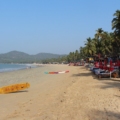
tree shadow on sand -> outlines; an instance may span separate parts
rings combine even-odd
[[[74,77],[77,76],[75,77],[82,76],[93,76],[93,74],[91,73],[77,73],[79,74],[75,74],[71,75]]]
[[[102,82],[103,81],[104,85],[105,86],[99,87],[103,89],[112,88],[116,88],[120,89],[120,79],[118,78],[99,78],[95,76],[94,79],[95,79]]]
[[[120,98],[120,96],[118,95],[113,95],[116,97]]]
[[[95,75],[89,70],[87,70],[87,72],[83,72],[71,75],[74,77],[75,76],[84,76],[82,77],[87,76],[89,77],[90,76],[95,77]],[[86,69],[85,67],[81,67],[83,68],[82,69],[86,71]],[[81,69],[81,68],[80,68],[80,69]]]
[[[82,72],[82,73],[73,74],[72,77],[82,77],[80,76],[87,77],[92,76],[93,78],[94,79],[95,79],[102,82],[102,80],[104,85],[102,86],[100,86],[100,88],[104,89],[111,88],[116,88],[120,89],[120,79],[118,78],[111,78],[113,77],[109,78],[111,77],[103,78],[99,78],[94,74],[92,72],[88,72],[86,73]],[[100,85],[97,86],[98,88],[99,86]],[[89,80],[89,79],[88,78],[88,80]]]
[[[104,82],[105,85],[100,88],[104,89],[111,88],[116,88],[120,89],[120,82]]]
[[[89,119],[92,120],[120,120],[120,114],[112,111],[109,111],[104,108],[104,111],[98,110],[92,110],[89,112],[88,113]]]

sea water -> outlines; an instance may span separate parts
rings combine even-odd
[[[30,64],[1,64],[0,62],[0,72],[6,72],[18,70],[29,68],[33,68],[37,66]]]

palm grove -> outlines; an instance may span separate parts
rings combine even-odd
[[[72,62],[80,61],[80,59],[84,59],[88,57],[100,55],[99,54],[102,56],[116,56],[120,55],[120,10],[117,10],[113,15],[114,17],[112,21],[112,28],[113,32],[109,32],[111,33],[105,31],[101,28],[98,28],[95,33],[94,38],[89,37],[85,40],[85,44],[84,47],[80,47],[80,49],[73,52],[70,52],[65,58],[65,56],[61,58],[55,59],[48,59],[43,61],[46,62],[51,62],[55,61],[60,63],[61,62],[63,61]]]
[[[80,48],[79,52],[77,49],[75,52],[70,52],[68,56],[67,55],[67,60],[68,62],[79,61],[82,57],[84,60],[84,58],[97,55],[100,54],[102,56],[106,56],[104,55],[111,56],[120,55],[120,10],[117,10],[113,15],[114,17],[112,21],[112,26],[113,32],[109,32],[111,33],[105,31],[101,28],[98,28],[95,33],[94,38],[88,37],[86,40],[85,45],[84,47],[80,47]]]

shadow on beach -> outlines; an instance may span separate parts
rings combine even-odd
[[[92,76],[92,74],[90,73],[77,73],[79,74],[75,74],[71,75],[74,77],[75,76]]]
[[[94,79],[101,81],[107,80],[116,82],[120,82],[120,78],[116,78],[110,77],[112,78],[108,77],[99,78],[95,75],[93,75],[94,77]]]
[[[105,89],[112,88],[116,88],[120,89],[120,82],[104,82],[105,85],[100,88]]]
[[[21,93],[28,92],[28,90],[24,90],[22,91],[18,91],[9,93],[9,94],[14,93]]]
[[[87,77],[92,76],[93,78],[94,79],[98,81],[102,81],[101,82],[103,81],[104,86],[100,86],[100,88],[104,89],[111,88],[116,88],[120,89],[120,79],[118,78],[100,78],[100,79],[95,75],[91,72],[87,72],[89,73],[83,73],[73,74],[72,77],[83,77],[83,76]],[[88,80],[89,80],[89,79],[88,78]],[[98,86],[99,86],[99,85],[98,84]]]
[[[109,111],[104,108],[104,111],[98,110],[91,110],[88,114],[88,115],[90,118],[90,120],[120,120],[120,114],[115,112]]]
[[[99,78],[95,76],[94,75],[94,79],[95,79],[102,82],[102,80],[104,85],[105,86],[99,87],[103,89],[112,88],[116,88],[120,89],[120,79],[118,78]]]

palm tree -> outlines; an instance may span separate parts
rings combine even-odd
[[[116,41],[114,33],[109,33],[110,38],[109,38],[111,41],[112,54],[112,56],[117,55],[117,54],[119,50],[119,48],[117,40]]]
[[[75,60],[75,56],[74,52],[70,52],[68,56],[67,57],[67,61],[70,62],[76,61]]]
[[[118,10],[112,15],[116,17],[114,19],[113,17],[112,24],[112,29],[114,30],[114,34],[115,38],[114,37],[116,44],[116,46],[118,50],[117,52],[120,53],[120,10]]]
[[[87,39],[87,40],[85,44],[86,46],[88,56],[93,56],[93,55],[95,52],[95,46],[93,41],[90,37],[88,38]]]
[[[79,61],[80,60],[80,56],[78,50],[76,50],[75,53],[75,61]]]
[[[95,34],[95,38],[98,39],[100,39],[102,36],[103,31],[102,28],[97,28],[99,29],[95,31],[98,33]]]
[[[116,39],[120,41],[120,10],[118,10],[113,14],[115,17],[114,19],[113,17],[112,24],[112,29],[114,29],[114,34],[115,32]]]
[[[96,48],[96,54],[104,54],[105,51],[103,45],[103,38],[105,37],[104,32],[102,29],[103,28],[97,28],[99,29],[95,31],[97,32],[95,35],[94,41]]]
[[[80,53],[80,58],[83,58],[84,56],[83,51],[83,47],[80,47],[79,51]]]
[[[101,40],[102,49],[103,50],[101,50],[104,55],[106,54],[107,55],[112,55],[113,51],[113,46],[112,48],[113,40],[114,40],[112,36],[112,33],[104,32],[103,31],[102,42]]]
[[[87,51],[86,47],[80,47],[80,58],[83,59],[87,56]]]

